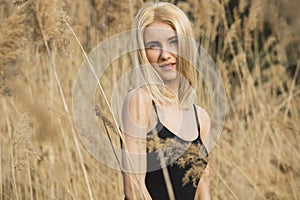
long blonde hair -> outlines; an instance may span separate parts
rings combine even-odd
[[[161,80],[154,70],[151,70],[150,64],[147,58],[143,38],[143,34],[146,27],[155,22],[162,22],[168,24],[176,31],[178,39],[178,47],[177,70],[180,77],[178,92],[178,97],[181,103],[181,107],[184,108],[190,107],[195,100],[194,90],[197,84],[196,83],[197,78],[196,73],[197,46],[194,40],[194,36],[190,21],[183,11],[173,4],[165,2],[158,2],[154,3],[147,3],[140,9],[135,18],[133,26],[134,30],[133,43],[136,47],[137,50],[133,52],[132,56],[134,65],[141,66],[141,70],[151,95],[159,102],[164,103],[177,101],[176,100],[173,95],[167,90],[157,84],[149,84],[149,83],[157,82],[158,78],[162,84]]]

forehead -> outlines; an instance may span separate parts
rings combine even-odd
[[[172,37],[176,36],[176,32],[169,24],[161,22],[154,22],[145,28],[143,36],[144,37],[144,41],[146,42],[154,40],[157,41],[161,41],[166,40]]]

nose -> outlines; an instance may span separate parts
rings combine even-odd
[[[161,51],[161,55],[160,56],[162,60],[168,60],[171,56],[171,52],[167,49],[166,48],[162,48]]]

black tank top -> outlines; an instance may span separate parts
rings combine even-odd
[[[209,156],[207,150],[203,144],[200,135],[200,126],[195,105],[194,105],[195,118],[197,123],[198,135],[197,139],[193,141],[186,141],[181,139],[164,126],[161,123],[157,114],[157,109],[155,103],[152,101],[153,106],[157,116],[157,124],[155,128],[156,131],[149,131],[147,139],[147,169],[146,176],[145,180],[146,186],[153,200],[168,200],[169,198],[168,192],[163,173],[161,167],[155,167],[161,165],[160,159],[159,159],[157,151],[152,151],[150,154],[149,145],[152,137],[156,133],[160,141],[164,141],[168,139],[176,140],[180,144],[184,145],[189,144],[198,144],[201,148],[199,149],[205,157]],[[167,165],[167,168],[172,186],[174,194],[176,200],[193,200],[195,195],[196,189],[191,180],[187,184],[183,185],[182,179],[184,178],[186,171],[192,167],[191,164],[188,164],[183,167],[178,165],[176,161],[182,157],[180,153],[174,160],[171,164]],[[198,160],[199,159],[205,164],[204,169],[207,164],[207,162],[199,156]],[[196,183],[197,187],[200,178],[200,176]],[[167,150],[164,155],[168,156]]]

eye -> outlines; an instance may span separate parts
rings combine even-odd
[[[146,49],[161,49],[161,45],[159,43],[155,42],[150,42],[152,43],[148,43],[145,45]]]
[[[178,39],[177,38],[172,40],[171,39],[170,44],[173,46],[177,46],[178,44]]]

